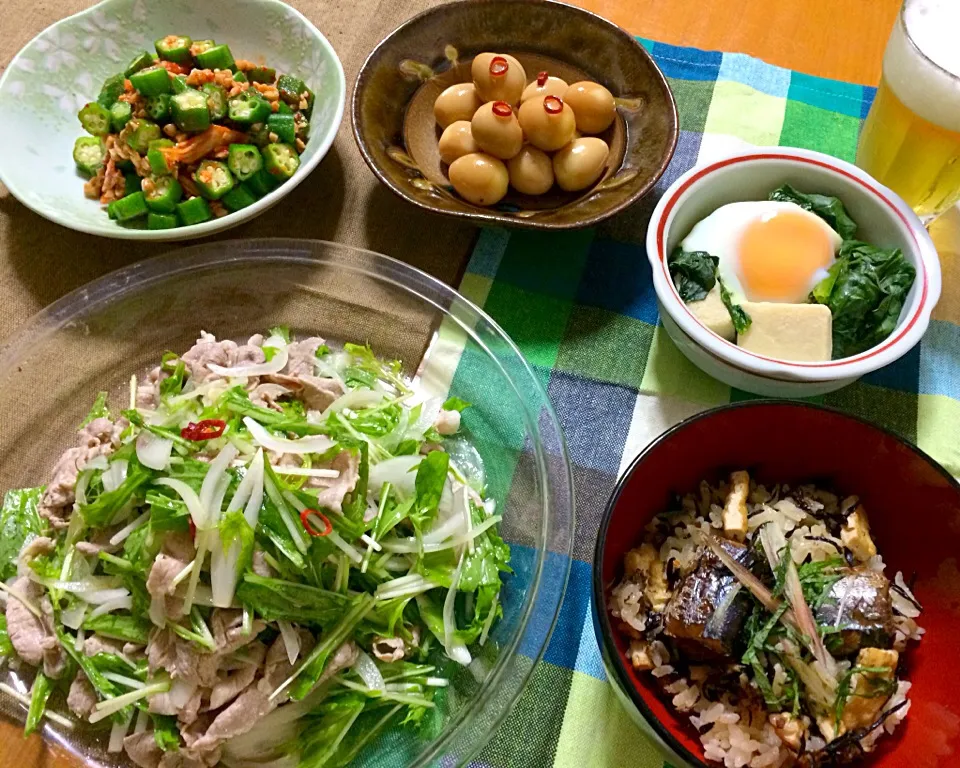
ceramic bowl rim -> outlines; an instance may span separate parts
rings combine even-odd
[[[606,606],[606,592],[602,577],[603,557],[609,526],[622,494],[638,468],[652,452],[694,423],[730,411],[772,406],[785,406],[829,413],[864,425],[894,440],[914,453],[945,479],[960,498],[960,482],[926,452],[891,429],[838,408],[783,398],[769,398],[759,400],[730,403],[705,410],[684,419],[662,432],[649,442],[631,462],[618,479],[603,511],[594,548],[591,572],[591,598],[594,614],[594,629],[601,655],[608,659],[606,666],[612,668],[616,679],[609,679],[609,683],[618,687],[627,695],[639,714],[668,748],[697,768],[715,768],[716,764],[707,763],[689,751],[651,711],[630,679],[623,660],[613,641],[614,630]]]
[[[347,87],[342,63],[334,47],[313,22],[297,9],[279,0],[249,0],[259,5],[283,7],[297,19],[310,34],[310,38],[329,53],[335,65],[333,78],[339,95],[330,129],[317,146],[317,150],[289,180],[249,206],[221,217],[206,222],[165,230],[130,229],[117,225],[102,229],[94,225],[76,221],[70,216],[59,216],[39,208],[3,175],[3,163],[0,159],[0,180],[20,203],[45,219],[72,230],[92,235],[123,240],[171,242],[181,240],[205,237],[235,226],[255,218],[276,204],[304,181],[330,150],[341,125],[345,109]],[[8,79],[16,68],[16,63],[43,36],[60,27],[102,10],[104,6],[128,0],[101,0],[94,5],[58,20],[46,27],[17,51],[0,77],[0,95],[2,95]]]
[[[479,224],[493,224],[516,228],[547,230],[571,230],[595,225],[625,210],[649,193],[665,172],[674,155],[679,139],[679,115],[674,96],[666,77],[652,56],[635,37],[611,21],[591,11],[556,0],[535,0],[536,4],[560,7],[575,14],[593,18],[636,47],[652,66],[658,82],[664,89],[672,117],[666,150],[657,169],[644,184],[623,200],[608,208],[570,222],[539,221],[535,219],[520,219],[487,209],[460,211],[441,210],[409,194],[402,186],[395,184],[376,162],[360,129],[360,97],[366,85],[372,63],[389,43],[428,16],[440,13],[452,13],[469,5],[516,3],[520,0],[457,0],[422,11],[404,22],[380,41],[367,56],[361,66],[351,94],[352,133],[364,161],[380,182],[399,197],[425,211],[464,219]]]
[[[941,293],[941,270],[937,250],[923,224],[901,198],[853,164],[816,151],[785,147],[757,147],[730,154],[704,165],[698,165],[681,175],[666,191],[658,203],[648,225],[646,241],[647,256],[652,268],[655,291],[660,302],[677,325],[706,352],[739,370],[766,378],[805,382],[822,382],[859,377],[898,360],[918,343],[925,332]],[[740,165],[740,173],[746,172],[745,166],[771,161],[785,162],[815,173],[839,176],[846,184],[855,184],[885,210],[887,217],[914,243],[905,255],[917,269],[917,277],[922,280],[919,298],[907,317],[888,338],[879,344],[855,356],[817,363],[789,362],[748,352],[711,332],[698,321],[679,296],[666,268],[666,234],[672,214],[688,202],[693,191],[716,182],[716,172]]]

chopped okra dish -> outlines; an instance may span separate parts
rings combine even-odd
[[[156,55],[143,51],[124,70],[106,79],[97,98],[79,110],[79,121],[88,135],[77,139],[72,156],[80,173],[88,177],[83,189],[86,197],[99,200],[112,220],[155,230],[198,224],[247,207],[293,176],[299,167],[309,132],[314,93],[299,77],[234,57],[228,45],[170,34],[155,42]]]
[[[347,765],[387,728],[405,729],[413,738],[433,738],[443,726],[452,674],[486,644],[501,611],[501,574],[509,572],[510,550],[497,532],[501,517],[485,492],[483,461],[461,429],[461,412],[470,406],[457,398],[427,397],[397,362],[382,361],[366,346],[348,344],[333,350],[316,336],[293,341],[285,328],[238,343],[203,333],[189,352],[165,354],[157,367],[130,381],[129,402],[115,404],[102,392],[55,466],[46,485],[7,491],[0,515],[0,586],[3,604],[0,652],[23,686],[0,683],[1,692],[24,703],[28,734],[48,719],[61,728],[89,729],[91,739],[145,768],[202,768],[256,764],[294,768]]]
[[[922,638],[921,607],[900,571],[891,580],[870,531],[868,511],[855,495],[843,498],[814,485],[764,487],[743,471],[735,471],[724,483],[705,483],[647,526],[643,541],[625,555],[623,579],[609,592],[608,607],[628,641],[627,661],[637,672],[651,675],[676,710],[686,714],[699,733],[706,760],[727,766],[824,768],[855,763],[895,730],[910,708],[907,668],[909,646]]]

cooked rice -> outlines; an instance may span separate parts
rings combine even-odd
[[[689,664],[659,639],[663,630],[661,617],[653,612],[647,576],[637,568],[643,557],[639,549],[632,550],[626,561],[635,567],[609,593],[608,609],[631,640],[627,657],[636,669],[649,671],[677,710],[688,714],[691,724],[698,730],[706,759],[731,768],[764,768],[797,765],[803,754],[821,751],[829,744],[809,717],[769,713],[755,683],[738,664],[740,687],[708,685],[712,667]],[[789,544],[792,558],[797,565],[843,556],[852,563],[852,554],[839,535],[839,522],[858,507],[857,497],[840,498],[830,492],[807,484],[794,489],[784,486],[767,487],[751,482],[747,508],[747,527],[750,536],[766,523],[778,521]],[[645,541],[653,544],[659,555],[659,566],[669,575],[674,568],[679,575],[670,590],[697,567],[701,553],[699,531],[722,535],[724,505],[731,486],[726,480],[714,486],[702,481],[696,493],[683,497],[679,510],[658,516],[648,525]],[[920,613],[918,602],[898,571],[890,590],[893,619],[892,649],[903,652],[910,641],[919,641],[925,631],[915,622]],[[898,679],[896,689],[880,710],[890,714],[858,741],[864,751],[870,752],[883,735],[892,733],[911,708],[907,698],[911,683]],[[787,669],[776,661],[769,682],[774,695],[780,697],[791,679]],[[881,575],[886,570],[882,557],[877,554],[858,564]],[[841,674],[852,666],[845,659],[836,665]]]

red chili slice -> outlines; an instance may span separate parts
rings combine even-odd
[[[558,97],[554,95],[549,95],[544,98],[543,104],[545,111],[549,114],[557,114],[563,111],[563,101]]]
[[[302,511],[300,517],[303,526],[310,536],[317,537],[327,536],[333,531],[333,527],[329,519],[319,511],[307,508]],[[317,531],[311,524],[309,520],[311,515],[318,517],[324,525],[324,531]]]
[[[509,68],[509,63],[503,56],[496,56],[490,61],[489,70],[491,76],[498,77],[504,76],[507,72]]]
[[[500,117],[509,117],[512,113],[512,108],[506,101],[498,101],[493,103],[492,110],[494,114]]]
[[[539,87],[543,87],[546,83],[548,79],[548,71],[542,71],[538,73],[536,82]]]
[[[188,440],[195,441],[203,441],[218,438],[222,435],[226,427],[226,422],[219,419],[208,419],[195,423],[191,423],[181,429],[181,437]]]

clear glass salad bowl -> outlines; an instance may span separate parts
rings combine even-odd
[[[168,350],[187,351],[203,328],[221,338],[241,339],[282,323],[296,335],[319,335],[331,342],[368,342],[379,356],[403,360],[407,374],[437,394],[451,393],[473,404],[464,414],[464,429],[484,459],[488,492],[503,515],[502,534],[511,546],[513,574],[507,575],[501,598],[505,614],[469,667],[455,669],[442,707],[443,719],[429,741],[408,728],[387,732],[359,757],[360,766],[458,766],[478,751],[519,696],[546,646],[559,611],[569,572],[574,513],[571,475],[562,433],[540,381],[506,334],[481,310],[446,285],[405,264],[377,254],[328,242],[277,239],[222,242],[193,247],[124,268],[71,293],[42,312],[0,350],[0,490],[42,484],[100,390],[110,391],[113,402],[127,402],[131,374],[142,374]],[[44,734],[89,764],[116,765],[123,759],[106,753],[106,735],[81,728],[73,731],[46,723]],[[0,696],[4,716],[22,721],[25,709],[8,696]],[[1,676],[14,685],[16,673],[6,669]]]

